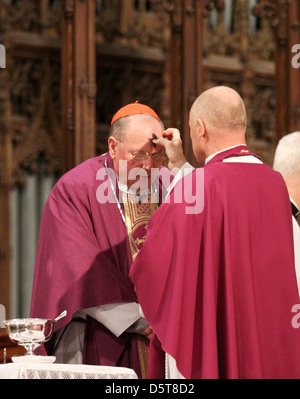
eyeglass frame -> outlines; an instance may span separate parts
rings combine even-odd
[[[132,152],[125,148],[125,149],[130,155],[133,161],[138,162],[143,162],[148,161],[149,157],[151,157],[152,162],[164,161],[166,158],[166,154],[165,149],[162,149],[161,151],[151,154],[143,150],[144,154],[132,154]],[[115,137],[115,138],[118,142],[124,146],[126,145],[121,141]],[[159,158],[153,158],[159,154],[162,154],[163,152],[163,157],[160,156]],[[137,159],[138,155],[139,156],[143,158],[138,160]]]

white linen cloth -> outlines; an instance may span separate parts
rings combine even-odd
[[[0,365],[0,379],[139,379],[133,369],[119,367],[98,366],[82,365],[51,364],[35,363],[25,363],[9,363]]]

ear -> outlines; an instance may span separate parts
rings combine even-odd
[[[108,140],[108,146],[110,155],[113,160],[116,158],[117,142],[117,141],[114,137],[110,136]]]
[[[197,129],[198,138],[201,139],[206,139],[207,132],[205,123],[204,123],[203,119],[199,118],[198,118],[196,123]]]

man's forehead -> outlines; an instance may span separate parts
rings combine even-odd
[[[146,118],[132,117],[130,123],[127,124],[124,132],[126,140],[135,141],[143,141],[153,139],[153,135],[158,136],[156,137],[161,137],[163,132],[163,128],[159,121],[151,117]]]
[[[124,143],[126,146],[128,150],[136,152],[142,151],[147,152],[152,152],[153,149],[156,153],[156,151],[160,151],[164,147],[161,145],[156,145],[152,142],[153,136],[154,135],[158,138],[162,137],[162,132],[158,133],[153,131],[151,134],[135,135],[131,135],[127,137],[124,141]]]

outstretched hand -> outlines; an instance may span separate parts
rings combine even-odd
[[[186,161],[183,151],[182,142],[179,130],[174,128],[169,128],[163,132],[162,138],[155,140],[155,144],[161,145],[165,147],[167,157],[169,161],[168,164],[169,169],[180,168],[183,166]]]

